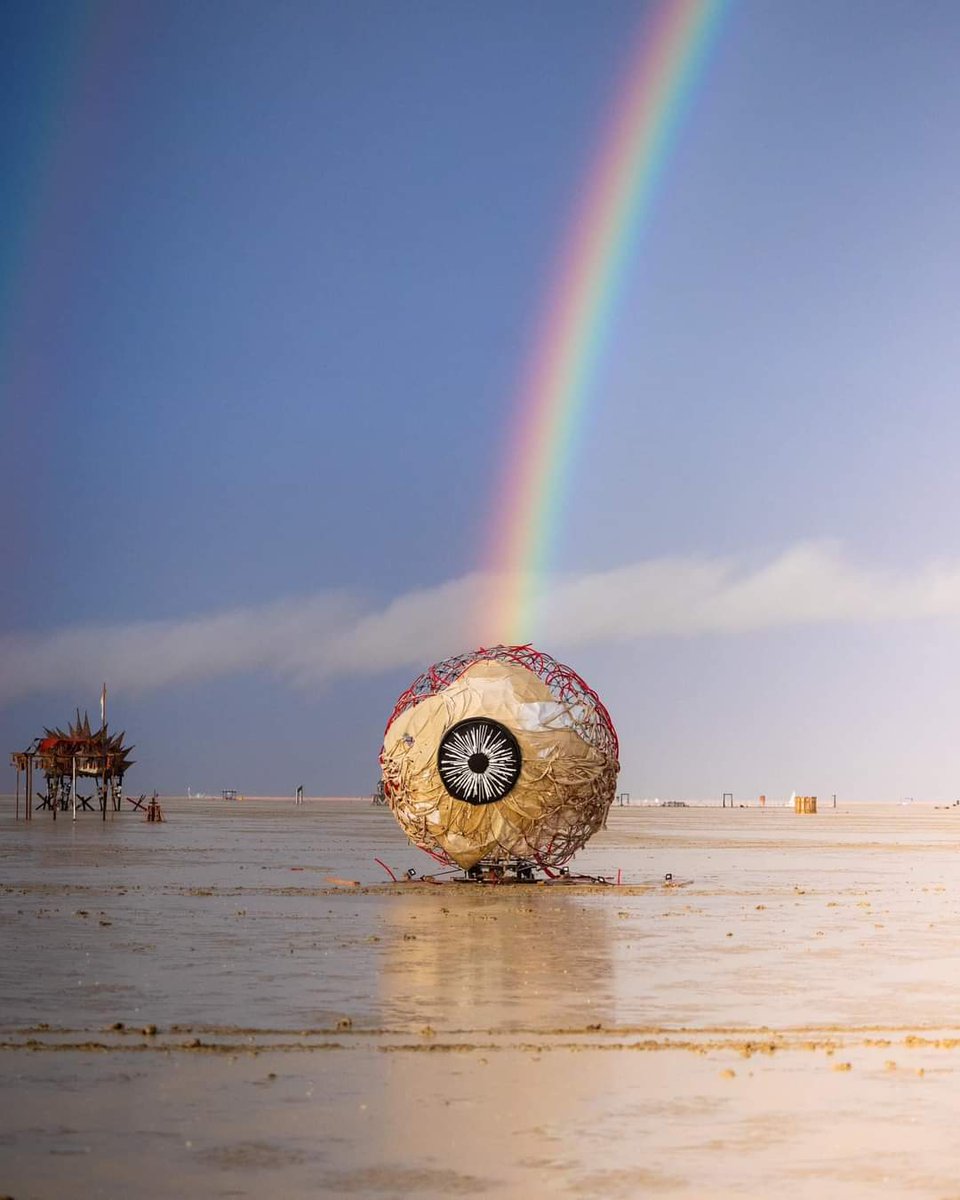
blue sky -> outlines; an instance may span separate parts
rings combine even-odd
[[[0,733],[11,750],[109,688],[111,717],[138,744],[135,790],[355,793],[372,789],[383,725],[397,693],[434,657],[464,648],[460,617],[476,584],[510,411],[551,266],[597,145],[623,55],[643,7],[638,3],[7,3],[0,10],[0,379],[4,435],[0,484],[6,564],[0,592]],[[805,791],[865,799],[960,796],[953,724],[960,586],[957,522],[959,221],[960,9],[952,3],[739,1],[726,16],[634,258],[584,427],[540,645],[579,669],[608,702],[623,741],[623,788],[636,794],[684,797]]]

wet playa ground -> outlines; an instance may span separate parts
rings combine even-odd
[[[574,866],[623,886],[392,884],[378,857],[398,875],[437,869],[407,843],[389,812],[362,802],[168,802],[166,824],[150,826],[137,814],[15,824],[10,810],[0,814],[0,1036],[4,1122],[0,1134],[0,1190],[16,1197],[416,1195],[701,1196],[957,1196],[960,1020],[957,1014],[960,810],[859,806],[802,817],[782,809],[617,809]]]

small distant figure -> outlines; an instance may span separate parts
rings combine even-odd
[[[296,805],[303,805],[303,785],[299,785],[296,790]]]
[[[761,808],[764,808],[766,803],[766,797],[764,793],[759,796],[759,804]]]
[[[159,800],[158,794],[155,790],[147,805],[146,814],[146,821],[151,823],[156,822],[162,822],[165,820]]]

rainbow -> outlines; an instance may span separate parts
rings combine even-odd
[[[655,195],[692,93],[729,0],[660,0],[645,13],[623,83],[617,95],[568,236],[560,251],[532,351],[522,375],[508,437],[508,451],[494,506],[492,542],[485,567],[493,586],[483,594],[476,622],[481,639],[493,637],[512,643],[527,642],[534,632],[542,583],[557,535],[581,423],[636,243],[648,224]]]

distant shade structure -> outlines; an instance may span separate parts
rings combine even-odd
[[[615,793],[619,767],[617,735],[605,706],[577,673],[532,646],[497,646],[455,656],[431,666],[399,697],[386,728],[380,762],[386,799],[409,839],[438,859],[468,869],[483,861],[525,860],[547,869],[564,865],[604,823]]]

